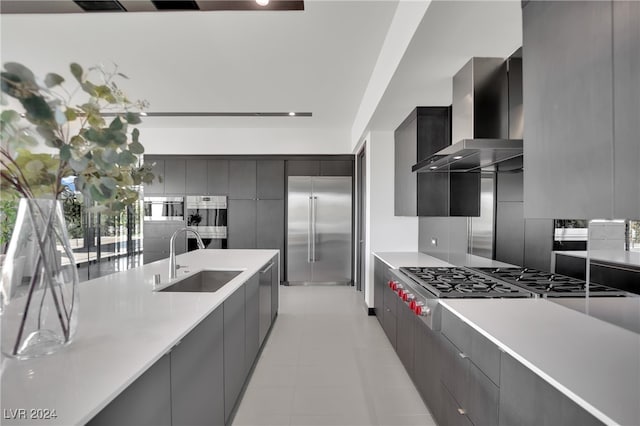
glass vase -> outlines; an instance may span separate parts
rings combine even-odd
[[[77,328],[78,308],[78,273],[68,237],[61,201],[50,199],[32,199],[24,198],[20,200],[15,225],[2,268],[2,280],[0,288],[1,309],[0,318],[2,324],[1,347],[3,355],[20,359],[26,359],[52,353],[61,347],[71,342]]]

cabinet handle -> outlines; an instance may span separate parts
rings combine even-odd
[[[270,262],[268,266],[266,266],[264,270],[262,270],[258,273],[263,274],[264,274],[270,270],[273,266],[273,262]]]
[[[464,359],[468,358],[468,355],[462,352],[460,353],[459,354],[460,358]]]
[[[466,410],[462,408],[458,408],[457,410],[460,415],[466,415],[467,411]]]

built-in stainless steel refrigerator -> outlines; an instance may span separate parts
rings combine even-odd
[[[352,177],[339,177],[293,176],[288,178],[287,279],[290,284],[349,284],[352,280]]]

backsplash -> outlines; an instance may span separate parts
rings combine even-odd
[[[589,250],[625,250],[626,243],[625,222],[620,220],[594,220],[589,223]]]

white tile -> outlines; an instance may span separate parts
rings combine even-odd
[[[362,391],[361,387],[334,386],[314,387],[301,387],[297,386],[295,390],[293,404],[292,415],[343,415],[360,416],[367,415],[369,410]]]
[[[383,418],[395,415],[425,415],[429,414],[427,408],[414,386],[401,386],[403,387],[370,388],[371,393],[374,401],[375,413],[379,418]]]
[[[300,426],[368,426],[374,424],[369,415],[362,415],[358,416],[354,415],[317,415],[313,416],[307,415],[295,415],[291,417],[291,425]]]
[[[242,414],[244,415],[238,416],[238,415],[233,419],[232,426],[287,426],[291,425],[290,415],[246,415]]]
[[[379,417],[377,423],[378,425],[383,426],[437,426],[437,424],[430,414],[426,414],[424,415],[394,415]]]
[[[263,415],[290,415],[292,408],[294,387],[274,386],[254,386],[251,382],[245,392],[238,409],[238,414],[242,419],[254,415],[258,416]]]

